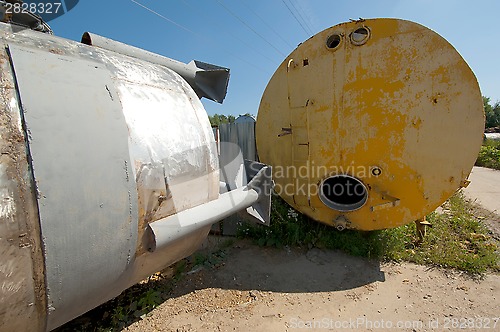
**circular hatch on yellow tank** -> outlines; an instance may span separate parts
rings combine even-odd
[[[480,148],[484,126],[484,116],[481,93],[474,74],[460,55],[445,39],[422,25],[398,19],[374,19],[340,24],[319,33],[297,47],[281,64],[270,81],[262,97],[257,120],[256,135],[259,156],[262,162],[272,165],[277,192],[292,206],[315,220],[332,225],[344,225],[352,229],[369,230],[395,227],[411,222],[428,214],[450,197],[467,180]]]

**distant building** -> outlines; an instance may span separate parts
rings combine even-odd
[[[500,133],[486,133],[484,134],[486,139],[495,140],[500,140]]]
[[[250,115],[240,115],[235,121],[234,123],[255,123],[256,121],[254,117]]]

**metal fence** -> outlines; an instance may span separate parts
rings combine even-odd
[[[244,123],[238,123],[222,124],[218,127],[213,128],[215,138],[218,143],[219,153],[223,155],[226,151],[220,151],[220,142],[228,142],[236,144],[240,147],[244,159],[258,161],[255,138],[255,122],[246,122]]]
[[[243,122],[239,123],[222,124],[217,127],[212,127],[217,144],[219,155],[224,156],[232,153],[232,151],[228,151],[232,146],[228,144],[219,144],[222,142],[226,142],[233,143],[239,146],[244,159],[255,161],[258,161],[255,137],[255,122]],[[212,227],[212,231],[225,235],[232,236],[236,235],[238,226],[244,221],[237,213],[225,219]]]

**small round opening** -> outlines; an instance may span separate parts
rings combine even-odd
[[[379,167],[375,167],[371,169],[373,170],[371,171],[373,176],[380,176],[382,172],[382,171]]]
[[[340,35],[336,34],[335,34],[333,35],[332,35],[327,39],[326,46],[331,49],[333,49],[340,45],[341,41],[341,39]]]
[[[320,184],[320,199],[325,205],[332,209],[340,211],[353,211],[359,209],[366,203],[368,196],[368,192],[366,186],[358,179],[348,175],[338,175],[327,178]]]
[[[368,39],[370,35],[370,34],[369,30],[365,27],[363,27],[356,29],[351,35],[351,40],[353,44],[357,45],[361,45],[365,43]]]

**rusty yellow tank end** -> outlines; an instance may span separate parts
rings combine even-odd
[[[272,165],[277,192],[292,206],[313,219],[340,228],[371,230],[396,227],[422,218],[441,204],[466,182],[480,148],[484,126],[484,117],[481,94],[475,76],[459,53],[443,37],[421,25],[400,19],[369,19],[336,25],[319,33],[300,45],[286,58],[275,72],[264,93],[259,109],[256,132],[258,151],[262,162]]]

